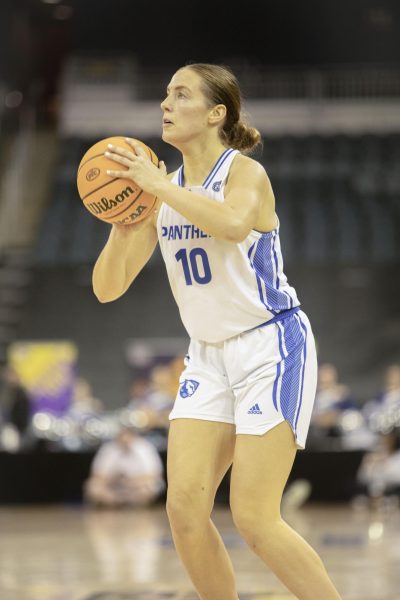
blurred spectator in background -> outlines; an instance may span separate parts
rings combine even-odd
[[[5,450],[17,450],[26,444],[29,436],[29,429],[31,421],[31,407],[29,395],[21,382],[19,375],[13,367],[7,366],[3,372],[2,409],[2,418],[3,422],[1,440],[1,444]]]
[[[400,406],[400,365],[395,364],[388,367],[387,368],[384,375],[384,388],[378,396],[377,400],[382,404],[388,406],[395,405]]]
[[[369,497],[373,504],[379,505],[386,497],[393,496],[397,499],[400,495],[400,365],[392,365],[386,368],[383,378],[384,382],[383,389],[371,400],[366,403],[363,408],[363,413],[370,429],[376,436],[376,443],[372,451],[364,457],[358,473],[358,480],[362,492]]]
[[[321,447],[328,442],[335,445],[338,449],[368,449],[372,447],[375,441],[374,435],[368,430],[365,420],[359,407],[348,386],[340,383],[337,369],[332,363],[322,363],[319,368],[317,389],[310,430],[310,441],[315,448]]]
[[[68,413],[69,416],[79,421],[80,419],[101,413],[104,409],[103,402],[94,396],[92,388],[89,382],[81,376],[75,380],[74,386],[72,400]]]
[[[400,429],[397,428],[392,431],[381,435],[378,443],[373,451],[365,455],[358,472],[357,479],[360,486],[360,493],[367,497],[371,503],[371,508],[378,508],[385,498],[395,497],[397,506],[400,495]]]
[[[93,461],[89,480],[85,483],[85,499],[94,505],[110,507],[133,506],[144,506],[152,503],[165,488],[162,462],[158,453],[153,444],[139,435],[131,429],[122,428],[115,440],[103,444],[99,449]]]
[[[386,413],[388,415],[393,411],[400,407],[400,365],[394,365],[388,366],[385,371],[383,379],[384,379],[383,389],[371,400],[366,403],[363,408],[363,413],[368,423],[372,427],[374,427],[374,423],[380,418],[384,418]]]
[[[130,391],[130,395],[129,408],[142,411],[146,414],[147,422],[146,430],[153,429],[162,429],[167,430],[169,426],[169,414],[172,409],[179,386],[179,377],[184,367],[183,356],[178,355],[167,363],[156,364],[150,371],[149,380],[142,377],[137,378],[132,384]]]
[[[325,363],[320,365],[318,373],[318,381],[312,421],[315,425],[332,431],[340,425],[340,417],[344,410],[353,409],[357,409],[357,405],[349,389],[346,385],[339,383],[338,371],[334,365],[329,363]]]
[[[179,384],[177,375],[175,371],[175,359],[168,363],[156,365],[151,371],[150,390],[147,400],[147,405],[164,417],[163,424],[168,427],[168,416],[173,406]]]
[[[135,409],[146,404],[149,391],[149,387],[150,383],[148,377],[135,377],[129,388],[129,395],[128,408]]]

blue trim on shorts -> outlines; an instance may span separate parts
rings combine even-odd
[[[297,416],[295,420],[295,430],[297,427],[297,423],[299,418],[303,397],[304,382],[305,368],[307,357],[307,329],[302,321],[300,315],[298,318],[302,329],[304,333],[304,353],[302,371],[301,380],[300,399],[298,408],[297,412]]]
[[[306,348],[307,336],[307,329],[299,316],[291,321],[286,321],[278,325],[278,330],[279,352],[281,357],[281,361],[277,365],[272,397],[275,408],[278,409],[278,402],[277,393],[279,382],[280,381],[279,403],[281,412],[283,416],[291,425],[294,432],[296,433],[303,397],[305,367],[307,356]]]
[[[278,411],[277,400],[277,388],[279,379],[281,375],[281,362],[280,362],[278,363],[277,364],[277,370],[276,375],[273,386],[273,403],[276,410]],[[284,354],[282,344],[282,334],[280,329],[278,326],[278,332],[279,348],[281,359],[284,360]]]
[[[286,321],[282,323],[284,343],[286,352],[284,358],[284,366],[281,381],[280,406],[282,414],[289,422],[296,432],[296,418],[298,406],[301,401],[300,396],[303,366],[304,344],[304,335],[298,320],[293,318],[290,322]]]

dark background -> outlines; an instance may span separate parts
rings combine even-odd
[[[146,2],[130,0],[70,0],[61,5],[68,8],[63,12],[58,5],[44,3],[38,0],[3,0],[0,9],[0,70],[6,80],[23,86],[36,77],[42,77],[53,87],[61,64],[68,52],[107,54],[126,52],[134,54],[140,64],[146,67],[163,66],[173,69],[188,61],[203,61],[222,62],[237,59],[245,62],[266,65],[324,65],[356,63],[386,63],[398,65],[400,60],[400,4],[394,0],[356,0],[328,2],[309,0],[298,2],[287,0],[248,0],[235,8],[231,4],[196,0],[189,2],[173,0],[169,2]]]

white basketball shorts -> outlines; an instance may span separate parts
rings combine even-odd
[[[308,432],[317,384],[317,363],[315,343],[309,320],[303,311],[299,311],[279,321],[253,329],[219,343],[213,343],[191,340],[184,364],[185,368],[180,376],[178,393],[169,419],[190,418],[235,424],[237,434],[262,435],[286,419],[293,430],[297,447],[304,450]]]

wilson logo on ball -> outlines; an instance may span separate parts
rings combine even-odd
[[[86,175],[86,180],[88,181],[92,181],[97,178],[100,174],[100,169],[98,168],[93,168],[89,170]]]
[[[121,203],[133,193],[133,189],[129,186],[127,188],[118,194],[113,198],[109,199],[105,197],[98,201],[92,202],[86,204],[87,208],[95,215],[106,212],[113,209]]]

